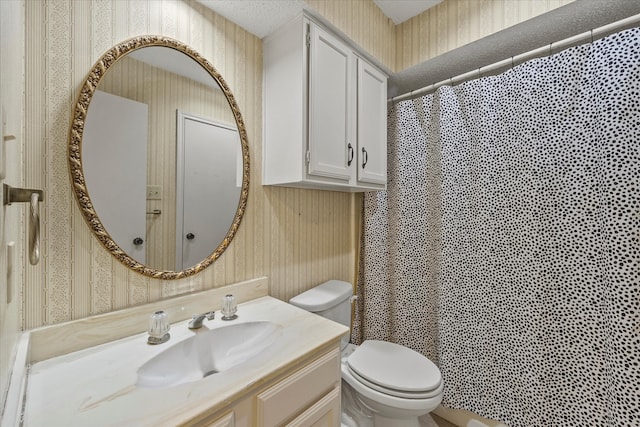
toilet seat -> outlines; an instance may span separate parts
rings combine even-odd
[[[385,394],[401,398],[414,399],[426,399],[442,394],[442,384],[440,371],[435,364],[421,354],[403,346],[388,342],[373,340],[364,341],[348,358],[346,366],[353,377],[364,385]]]
[[[384,394],[405,399],[427,399],[438,395],[442,393],[442,388],[439,387],[430,391],[420,392],[410,392],[389,388],[382,387],[379,385],[369,381],[359,375],[349,367],[347,366],[349,372],[357,381],[370,388]]]

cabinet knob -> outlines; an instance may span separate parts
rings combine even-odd
[[[348,151],[348,160],[347,165],[350,166],[354,158],[354,150],[352,145],[350,144],[352,143],[348,143],[348,147],[347,145]]]
[[[192,233],[188,233],[186,236],[187,239],[189,240],[193,240],[195,237],[196,236]]]
[[[137,246],[142,245],[144,241],[141,237],[137,237],[133,239],[133,244]]]
[[[368,161],[368,154],[365,148],[363,146],[362,150],[363,158],[362,168],[364,169]]]

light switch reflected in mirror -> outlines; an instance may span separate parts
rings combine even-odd
[[[144,36],[118,44],[104,55],[93,68],[83,87],[76,107],[69,148],[70,167],[76,198],[87,222],[103,245],[125,265],[145,275],[166,279],[183,277],[201,270],[220,256],[235,235],[245,209],[248,191],[249,159],[245,128],[234,98],[224,81],[212,65],[191,48],[177,41],[157,36]]]

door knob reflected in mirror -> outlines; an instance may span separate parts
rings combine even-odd
[[[189,240],[193,240],[195,237],[196,236],[192,233],[188,233],[186,236],[187,239]]]
[[[138,246],[144,243],[144,240],[142,238],[138,237],[136,237],[135,239],[134,237],[133,244],[137,246]]]

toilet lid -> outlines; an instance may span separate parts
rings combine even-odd
[[[373,340],[364,341],[349,357],[347,363],[351,371],[357,378],[379,390],[386,393],[403,397],[423,398],[430,397],[441,385],[441,375],[437,366],[424,356],[404,346],[388,342]]]

